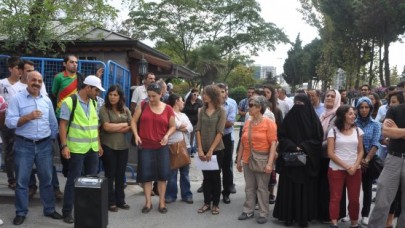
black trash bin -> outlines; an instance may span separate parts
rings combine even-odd
[[[106,228],[108,224],[108,191],[107,178],[93,177],[81,177],[76,179],[75,183],[74,204],[74,215],[75,221],[74,228]]]

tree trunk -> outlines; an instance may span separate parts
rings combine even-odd
[[[370,56],[369,74],[369,83],[367,84],[371,85],[373,80],[375,76],[374,74],[373,67],[375,51],[374,49],[375,45],[375,39],[372,40],[372,44]]]
[[[384,64],[382,57],[382,42],[380,42],[379,47],[379,75],[380,82],[382,86],[382,87],[386,87],[386,84],[384,79],[383,68],[383,62]]]
[[[384,40],[384,61],[385,65],[384,68],[385,74],[386,86],[390,86],[390,76],[389,59],[389,50],[390,42],[388,40]]]

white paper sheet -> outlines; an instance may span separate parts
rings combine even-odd
[[[201,161],[199,157],[197,155],[194,160],[195,160],[195,164],[197,169],[202,170],[219,170],[218,162],[217,161],[217,157],[216,155],[212,155],[211,160],[209,162],[205,161]]]

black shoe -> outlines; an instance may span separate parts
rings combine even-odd
[[[267,223],[267,218],[263,217],[258,217],[256,221],[258,224],[263,224]]]
[[[226,204],[230,204],[231,202],[230,198],[228,197],[230,196],[223,195],[223,202]]]
[[[21,225],[23,222],[24,224],[25,216],[22,216],[18,215],[13,219],[13,224],[16,225]]]
[[[269,198],[269,204],[274,204],[275,202],[275,195],[270,195]]]
[[[74,223],[74,217],[73,219],[72,214],[68,213],[70,214],[67,214],[63,215],[63,221],[66,223],[70,224]]]
[[[250,213],[250,214],[243,212],[238,218],[238,220],[244,220],[249,219],[254,217],[254,213]]]
[[[183,202],[185,202],[189,204],[193,204],[193,199],[192,198],[188,198],[186,199],[182,199]]]
[[[168,211],[167,207],[161,207],[163,208],[159,207],[158,206],[158,211],[162,214],[166,214]]]
[[[197,189],[197,193],[202,193],[203,191],[203,186],[202,186]]]
[[[230,187],[229,192],[232,194],[236,194],[236,189],[234,184]]]
[[[57,212],[55,210],[53,213],[45,215],[47,217],[51,217],[49,218],[60,220],[58,219],[63,219],[63,216]]]
[[[332,224],[328,227],[333,228],[338,228],[338,225],[336,224]]]

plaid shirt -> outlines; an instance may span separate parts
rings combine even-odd
[[[372,146],[376,146],[378,150],[380,146],[379,140],[381,135],[381,124],[378,122],[370,118],[369,120],[364,122],[360,120],[357,118],[355,122],[358,127],[362,129],[364,133],[363,138],[363,142],[366,150],[365,153],[368,153],[372,147]]]

